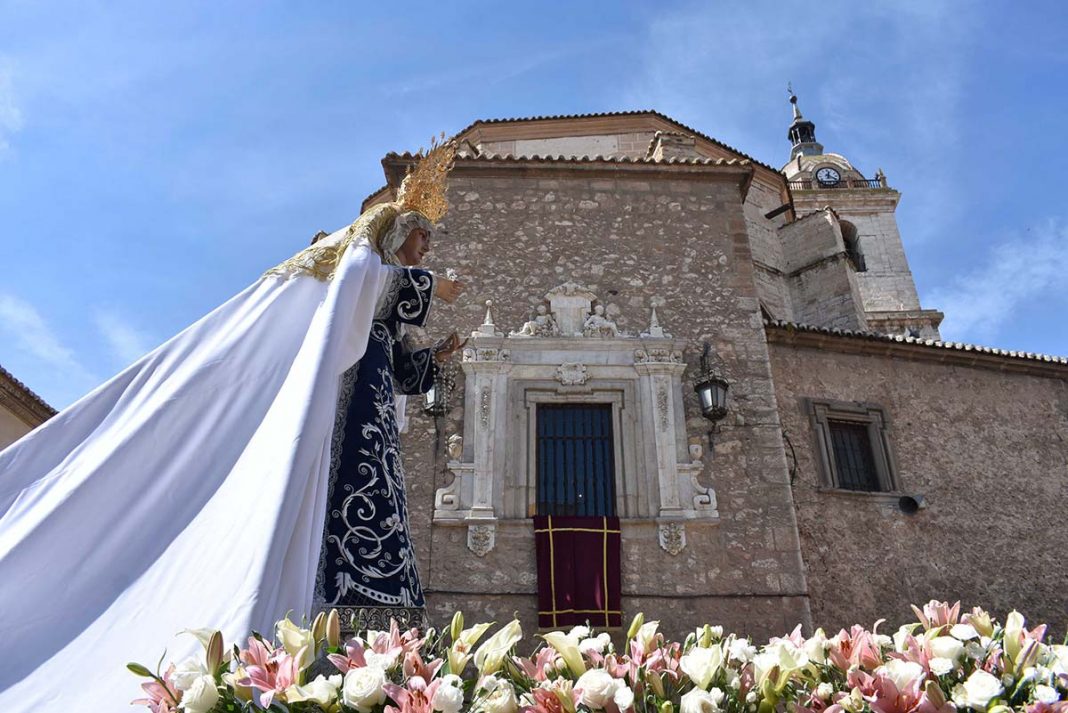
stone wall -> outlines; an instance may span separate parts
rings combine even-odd
[[[13,414],[4,408],[0,406],[0,451],[9,445],[28,433],[32,430],[30,426]]]
[[[435,307],[430,326],[434,337],[453,327],[464,333],[482,323],[485,300],[493,300],[496,324],[505,332],[519,327],[548,290],[570,280],[596,292],[621,329],[637,332],[647,326],[652,298],[662,298],[661,324],[677,338],[688,339],[684,384],[686,439],[704,443],[709,423],[702,418],[689,383],[704,339],[711,341],[734,388],[731,414],[720,425],[714,458],[705,457],[701,480],[714,486],[719,499],[720,521],[687,524],[688,546],[674,558],[659,547],[655,520],[626,520],[623,525],[623,584],[625,619],[639,610],[662,620],[668,633],[682,636],[694,621],[708,619],[760,635],[778,633],[808,619],[808,605],[782,443],[757,298],[739,176],[717,175],[719,169],[611,168],[597,172],[553,165],[502,167],[459,161],[451,179],[448,236],[437,239],[427,265],[432,269],[456,268],[470,283],[461,304]],[[415,414],[404,445],[414,540],[433,618],[441,624],[454,607],[464,608],[474,618],[504,619],[518,611],[527,630],[535,630],[536,591],[533,534],[529,518],[499,521],[495,548],[479,559],[466,548],[466,527],[432,524],[434,491],[452,479],[445,472],[444,439],[462,430],[463,408],[459,406],[437,421]]]
[[[785,223],[785,215],[769,220],[763,216],[779,207],[782,201],[779,190],[755,180],[747,196],[744,206],[744,211],[754,264],[757,293],[761,302],[775,319],[793,321],[794,315],[789,290],[783,270],[784,264],[783,248],[778,228]]]
[[[830,342],[818,349],[791,345],[786,330],[769,330],[771,364],[782,421],[797,457],[793,489],[815,624],[835,627],[887,617],[891,627],[910,619],[909,603],[921,604],[932,598],[962,601],[965,606],[982,605],[1002,615],[1015,606],[1031,621],[1050,621],[1055,638],[1062,635],[1068,622],[1065,608],[1068,574],[1064,561],[1068,532],[1064,525],[1068,486],[1068,369],[1060,379],[945,363],[954,353],[935,348],[909,347],[924,360],[838,352]],[[801,403],[806,398],[871,403],[884,408],[901,491],[922,495],[928,507],[911,516],[900,511],[896,497],[838,492],[821,488],[814,431]],[[827,337],[847,345],[857,341]]]
[[[831,211],[822,211],[805,217],[785,226],[779,230],[783,248],[783,269],[787,274],[794,321],[804,324],[852,330],[865,329],[867,325],[854,271],[848,260],[837,219]]]
[[[894,212],[901,195],[890,189],[858,189],[852,190],[817,191],[799,192],[795,194],[795,203],[801,216],[831,206],[841,219],[850,222],[856,227],[861,251],[864,256],[867,270],[857,274],[857,282],[864,309],[870,312],[918,310],[920,305]]]

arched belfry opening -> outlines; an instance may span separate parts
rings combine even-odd
[[[847,257],[854,268],[858,272],[865,272],[867,268],[861,246],[856,226],[850,222],[842,220],[840,224]]]

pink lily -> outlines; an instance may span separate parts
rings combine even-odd
[[[514,660],[528,678],[540,682],[547,680],[548,676],[545,670],[549,669],[554,677],[556,661],[560,658],[555,649],[549,646],[544,646],[537,651],[532,659],[515,656]]]
[[[854,625],[849,633],[842,629],[835,637],[829,639],[828,655],[834,665],[843,671],[848,671],[851,666],[859,666],[868,670],[873,670],[883,663],[879,646],[875,643],[873,634],[859,625]]]
[[[921,610],[914,605],[910,606],[926,630],[946,626],[951,626],[958,623],[960,616],[960,601],[955,602],[952,606],[945,602],[939,602],[931,599]]]
[[[147,694],[147,698],[138,699],[131,701],[131,705],[145,705],[154,713],[175,713],[182,696],[182,692],[176,689],[171,681],[171,676],[176,668],[172,663],[161,677],[163,684],[154,679],[141,685],[143,691]]]
[[[269,708],[274,697],[299,681],[300,663],[308,647],[303,647],[295,656],[285,653],[283,649],[272,652],[265,643],[251,636],[249,640],[250,648],[240,652],[240,658],[246,665],[246,677],[238,681],[239,685],[255,688],[260,691],[260,703],[265,708]]]
[[[433,713],[432,701],[437,688],[444,683],[442,679],[435,680],[428,685],[423,678],[416,676],[408,680],[407,688],[391,683],[384,684],[383,688],[388,696],[398,705],[396,706],[387,705],[383,713]]]

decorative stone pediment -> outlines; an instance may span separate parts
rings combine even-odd
[[[472,333],[461,358],[465,384],[463,436],[450,441],[448,465],[454,479],[436,492],[434,522],[466,527],[468,547],[480,557],[492,550],[497,520],[525,518],[536,510],[537,412],[541,405],[592,403],[612,408],[613,462],[617,514],[627,518],[647,518],[664,524],[661,545],[673,555],[686,547],[684,523],[692,520],[717,521],[716,493],[700,481],[703,453],[690,451],[683,402],[686,340],[672,338],[660,324],[657,312],[664,302],[656,298],[651,301],[649,327],[639,336],[622,332],[597,303],[597,295],[582,285],[569,281],[549,291],[532,318],[505,337],[497,328],[488,304],[483,324]]]
[[[584,326],[592,311],[592,304],[598,298],[595,294],[585,287],[573,282],[567,282],[549,291],[545,296],[550,305],[549,309],[559,328],[560,335],[570,337],[583,336]]]

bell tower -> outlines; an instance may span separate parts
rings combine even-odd
[[[843,249],[855,274],[856,282],[868,326],[873,332],[939,339],[938,327],[943,317],[942,312],[921,308],[896,221],[895,213],[901,194],[889,186],[881,169],[868,179],[841,154],[825,152],[823,145],[816,141],[815,124],[803,116],[798,106],[798,97],[790,90],[793,119],[788,132],[791,148],[791,160],[781,169],[788,182],[798,218],[829,208],[837,216],[842,235]]]

